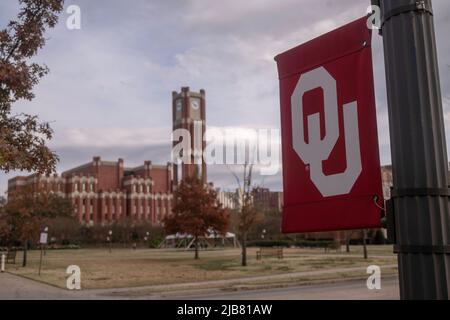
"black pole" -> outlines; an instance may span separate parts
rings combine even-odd
[[[26,267],[27,263],[27,258],[28,244],[28,240],[26,240],[24,244],[23,252],[23,256],[22,267]]]
[[[43,255],[43,244],[41,244],[40,256],[39,269],[39,277],[41,274],[42,265]]]
[[[448,166],[440,85],[432,8],[431,0],[418,1],[414,0],[380,0],[382,16],[382,31],[386,71],[394,189],[392,195],[394,210],[396,241],[395,250],[398,254],[400,293],[402,299],[449,299],[450,285],[450,222],[448,196]]]

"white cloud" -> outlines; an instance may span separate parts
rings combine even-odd
[[[280,124],[277,71],[273,57],[281,52],[364,15],[368,4],[355,0],[238,0],[216,1],[192,0],[181,1],[165,0],[156,1],[136,0],[131,4],[118,0],[91,1],[87,0],[68,0],[66,6],[76,2],[82,9],[82,31],[67,31],[63,19],[57,28],[48,33],[49,42],[36,59],[47,64],[51,70],[36,89],[37,98],[33,101],[16,105],[14,111],[39,114],[42,119],[52,121],[56,133],[52,145],[62,153],[62,163],[72,163],[79,152],[82,156],[116,146],[116,152],[105,151],[105,155],[117,157],[121,151],[135,158],[151,157],[152,153],[138,152],[140,146],[170,143],[171,115],[171,91],[189,85],[193,90],[206,89],[208,126],[257,127],[278,128]],[[450,28],[450,3],[446,0],[434,0],[438,51],[447,127],[450,109],[450,43],[447,39]],[[374,64],[380,146],[383,162],[389,162],[389,141],[381,38],[374,35]],[[4,18],[16,12],[17,1],[2,1],[0,5],[0,17],[3,25]]]
[[[60,130],[59,133],[51,143],[51,146],[55,148],[69,147],[73,148],[88,147],[97,147],[101,148],[110,147],[130,147],[154,145],[165,144],[170,144],[170,138],[171,132],[169,127],[159,128],[138,128],[116,127],[106,127],[101,128],[69,128],[64,130]]]

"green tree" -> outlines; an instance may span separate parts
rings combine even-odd
[[[48,67],[30,61],[45,44],[44,32],[48,28],[53,28],[58,20],[58,15],[63,9],[64,0],[19,0],[20,9],[17,19],[9,22],[5,28],[0,30],[0,169],[5,171],[16,170],[36,171],[40,173],[49,173],[55,170],[58,157],[46,145],[46,141],[52,138],[53,132],[48,123],[39,121],[38,116],[23,114],[12,114],[12,105],[16,102],[24,99],[30,101],[35,97],[32,90],[42,77],[49,72]]]

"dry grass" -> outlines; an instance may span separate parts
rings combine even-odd
[[[66,268],[70,265],[77,265],[81,268],[83,289],[133,287],[184,283],[226,279],[234,279],[246,277],[343,268],[364,267],[373,264],[382,266],[396,264],[396,257],[392,253],[392,246],[379,247],[371,246],[369,250],[369,260],[363,260],[361,250],[353,246],[350,254],[333,252],[325,254],[320,249],[285,249],[285,258],[281,260],[273,258],[256,261],[256,249],[249,249],[249,259],[247,268],[240,266],[240,250],[234,249],[200,252],[200,260],[193,260],[193,252],[142,249],[138,250],[124,249],[116,249],[109,253],[107,249],[91,249],[48,251],[44,259],[42,274],[38,277],[39,251],[33,251],[29,253],[29,265],[25,268],[20,267],[21,255],[18,255],[18,262],[16,266],[8,265],[7,271],[16,274],[61,287],[65,287],[66,279]],[[345,276],[352,277],[344,271]]]

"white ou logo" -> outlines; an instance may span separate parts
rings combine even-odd
[[[345,171],[337,174],[327,175],[323,174],[322,162],[328,159],[337,142],[340,134],[339,130],[338,107],[336,81],[325,68],[320,67],[301,75],[291,98],[293,148],[304,163],[310,166],[310,176],[313,183],[324,197],[348,194],[351,190],[362,171],[359,134],[357,102],[346,103],[343,107],[346,157],[347,167]],[[323,89],[324,105],[325,137],[321,140],[320,123],[320,116],[317,112],[307,117],[308,142],[305,143],[303,119],[304,112],[303,97],[305,93],[318,88]]]
[[[79,266],[75,265],[72,265],[67,268],[66,273],[70,275],[69,276],[66,281],[66,286],[68,290],[81,290],[81,270]]]

